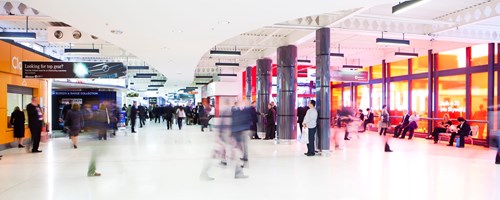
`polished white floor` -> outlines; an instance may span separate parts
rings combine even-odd
[[[98,141],[88,138],[82,138],[78,149],[71,149],[67,138],[54,139],[40,146],[44,153],[38,154],[27,154],[24,149],[11,149],[0,152],[4,157],[0,162],[0,200],[35,199],[39,200],[120,199],[170,199],[174,200],[189,199],[236,199],[240,200],[253,199],[299,199],[382,200],[389,199],[400,200],[449,199],[500,200],[500,166],[493,164],[495,151],[480,147],[467,147],[463,149],[448,147],[443,143],[436,145],[424,140],[391,140],[394,153],[384,153],[381,138],[374,133],[361,135],[344,144],[342,150],[333,150],[329,156],[304,157],[305,146],[299,143],[275,145],[273,141],[250,141],[250,167],[244,171],[251,178],[234,180],[234,168],[230,166],[224,168],[214,165],[210,173],[216,180],[208,182],[199,180],[200,171],[213,146],[213,133],[201,133],[198,126],[187,126],[184,130],[167,131],[165,126],[150,124],[139,130],[137,134],[120,134],[115,138],[110,138],[106,141]],[[90,178],[85,175],[92,148],[103,152],[98,162],[98,170],[104,176]]]

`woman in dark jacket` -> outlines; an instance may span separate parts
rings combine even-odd
[[[76,103],[75,103],[71,105],[71,110],[68,111],[65,118],[65,126],[67,126],[69,130],[70,140],[71,138],[73,146],[76,150],[77,146],[77,142],[78,136],[82,129],[84,124],[84,118],[82,113],[80,110],[80,105]]]
[[[99,108],[96,112],[94,116],[94,120],[96,125],[97,130],[98,138],[100,141],[102,139],[107,140],[107,130],[109,123],[110,123],[108,119],[109,119],[108,113],[106,111],[106,107],[105,105],[101,103],[99,106]]]
[[[12,113],[10,120],[10,124],[13,125],[14,131],[14,137],[17,142],[18,142],[18,146],[19,148],[23,148],[24,147],[23,142],[25,135],[24,136],[25,130],[25,118],[24,111],[23,113],[17,105]]]

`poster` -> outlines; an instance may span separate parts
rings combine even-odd
[[[106,79],[113,79],[122,77],[126,76],[127,70],[123,63],[115,62],[36,62],[29,61],[25,62],[22,62],[22,78],[40,78],[44,79],[57,78],[88,78],[97,79],[101,78]]]

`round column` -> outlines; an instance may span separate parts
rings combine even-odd
[[[277,90],[278,94],[277,111],[277,135],[279,140],[289,140],[296,139],[297,136],[296,131],[297,124],[296,102],[297,76],[296,66],[297,54],[297,47],[293,45],[279,47],[277,51],[278,70],[277,84],[278,82]]]
[[[317,144],[320,150],[328,152],[330,149],[330,125],[331,111],[330,80],[330,28],[321,28],[316,31],[316,108],[318,112],[318,121],[317,128],[318,142]]]
[[[256,101],[257,107],[257,111],[261,114],[259,120],[258,127],[258,132],[265,132],[265,127],[263,123],[264,121],[264,114],[267,113],[268,108],[268,104],[270,103],[271,92],[272,88],[272,60],[268,58],[264,58],[262,59],[258,59],[257,62],[257,103]]]

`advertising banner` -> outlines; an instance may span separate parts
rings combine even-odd
[[[369,79],[368,72],[366,71],[343,70],[337,70],[333,71],[330,71],[330,73],[331,81],[348,82],[360,82],[365,83],[369,81]]]
[[[22,78],[44,78],[48,79],[53,78],[93,78],[91,79],[106,78],[110,79],[118,78],[126,76],[127,70],[123,63],[115,62],[34,62],[29,61],[25,62],[22,62]]]

